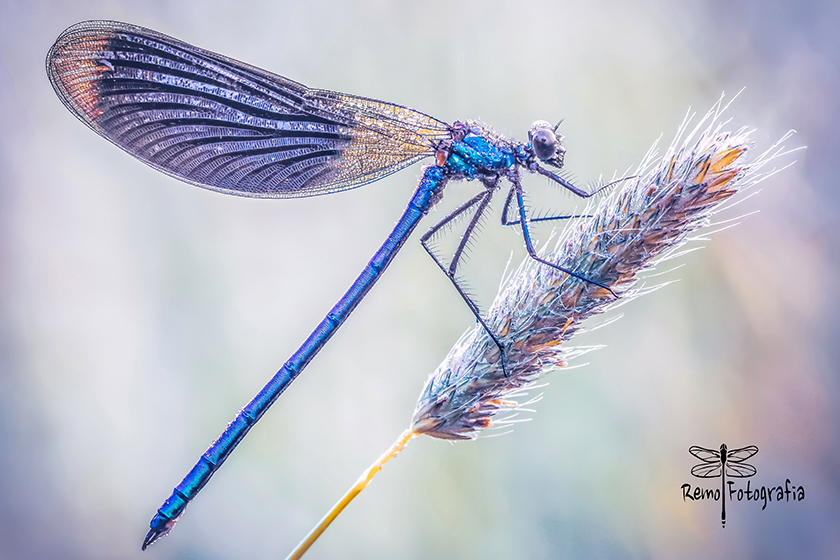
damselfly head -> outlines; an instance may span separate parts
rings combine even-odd
[[[556,127],[543,120],[538,120],[531,125],[528,135],[534,155],[543,162],[553,165],[559,168],[563,166],[563,161],[565,150],[562,144],[563,136],[556,132]]]

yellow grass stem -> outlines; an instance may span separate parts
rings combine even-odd
[[[330,510],[319,523],[297,546],[285,560],[299,560],[312,545],[358,494],[366,488],[376,474],[381,471],[385,464],[399,453],[418,433],[408,428],[400,436],[392,446],[381,456],[362,474],[354,485]]]

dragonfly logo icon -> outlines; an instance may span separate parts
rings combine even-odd
[[[735,478],[747,478],[756,474],[756,468],[744,462],[759,452],[758,447],[750,446],[729,450],[725,443],[721,443],[719,451],[696,446],[689,447],[689,452],[703,462],[692,467],[691,474],[699,478],[721,478],[720,498],[721,502],[721,523],[725,528],[726,520],[725,499],[726,477]]]

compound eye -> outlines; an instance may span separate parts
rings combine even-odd
[[[557,139],[553,131],[549,128],[540,128],[531,134],[531,142],[536,156],[543,161],[551,159],[555,154],[557,150]]]

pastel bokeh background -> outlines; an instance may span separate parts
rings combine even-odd
[[[141,165],[78,123],[54,96],[44,71],[44,55],[63,28],[83,19],[116,19],[143,25],[313,85],[403,103],[447,121],[479,117],[504,134],[523,139],[531,121],[564,119],[568,172],[582,184],[632,168],[660,134],[667,143],[690,105],[702,113],[722,94],[746,89],[731,108],[732,127],[753,126],[758,151],[794,127],[795,165],[763,184],[762,192],[720,217],[729,218],[759,210],[737,227],[715,235],[666,278],[681,281],[624,307],[622,319],[579,340],[607,347],[586,357],[587,367],[554,372],[532,419],[507,436],[457,444],[420,438],[386,469],[310,551],[311,558],[836,558],[840,546],[840,383],[838,379],[838,194],[835,162],[840,149],[840,9],[835,1],[579,2],[171,2],[2,0],[0,4],[0,558],[153,558],[208,559],[283,557],[407,425],[421,384],[471,322],[469,312],[413,237],[372,294],[215,476],[170,536],[143,554],[138,550],[151,515],[219,431],[285,360],[339,297],[390,230],[417,182],[419,165],[355,191],[307,199],[272,201],[239,199],[187,186]],[[804,503],[729,503],[727,528],[720,528],[718,503],[685,503],[679,486],[691,479],[689,445],[715,446],[759,445],[753,485],[776,486],[788,479],[807,490]],[[492,296],[512,251],[514,264],[525,254],[516,230],[498,226],[499,203],[470,258],[465,278],[485,304]],[[571,208],[577,201],[530,176],[536,209]],[[447,200],[426,221],[427,228],[478,187],[466,184],[448,187]]]

